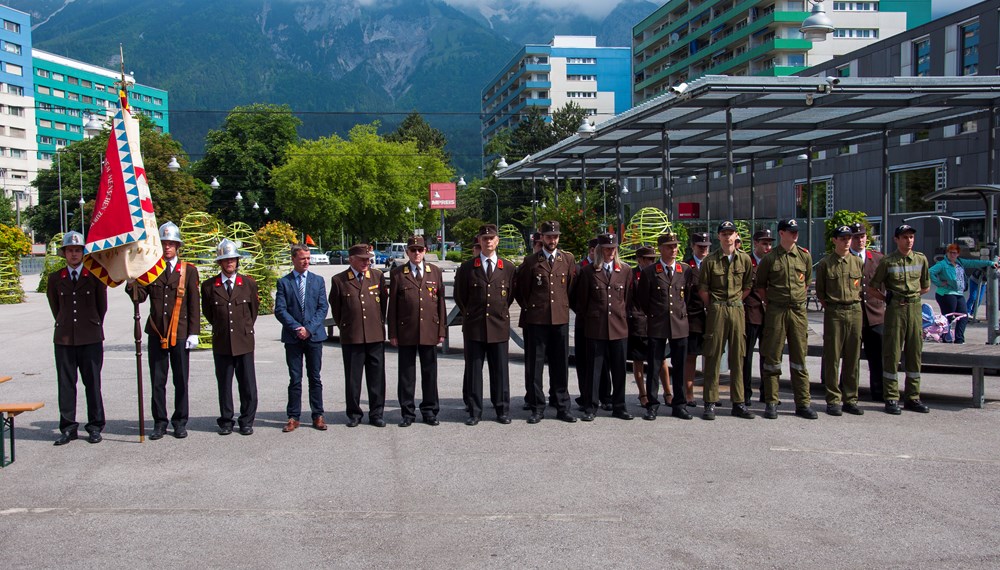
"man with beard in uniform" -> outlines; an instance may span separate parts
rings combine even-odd
[[[702,355],[703,343],[707,313],[707,309],[699,295],[695,294],[687,296],[689,331],[687,345],[687,359],[685,365],[685,390],[688,407],[695,407],[694,392],[694,382],[698,356]],[[697,286],[700,279],[700,270],[702,261],[708,256],[711,243],[708,233],[691,233],[691,240],[692,256],[685,261],[692,270],[692,276]]]
[[[197,347],[200,328],[199,272],[194,265],[180,260],[177,254],[183,243],[178,227],[172,222],[166,222],[159,229],[166,269],[148,286],[138,286],[137,297],[140,303],[149,298],[150,309],[145,328],[148,338],[148,357],[151,381],[151,408],[155,426],[149,438],[156,441],[164,437],[168,423],[166,400],[167,372],[172,372],[175,410],[170,419],[174,429],[174,437],[181,439],[187,437],[186,423],[189,417],[188,383],[189,373],[189,351]],[[131,296],[136,284],[130,282],[125,290]]]
[[[436,346],[444,341],[446,333],[445,287],[442,272],[438,267],[424,261],[426,246],[423,236],[411,236],[407,241],[408,264],[396,266],[391,272],[388,313],[388,331],[390,344],[399,349],[398,366],[398,395],[402,418],[399,427],[409,427],[415,419],[416,357],[420,357],[422,398],[420,409],[424,423],[433,426],[440,425],[437,417],[439,410]]]
[[[550,372],[550,398],[557,409],[557,418],[570,424],[578,420],[570,411],[570,399],[568,393],[568,346],[569,296],[575,274],[575,260],[572,254],[558,250],[560,232],[559,221],[542,222],[540,230],[542,249],[525,258],[514,277],[514,296],[521,308],[521,325],[523,329],[525,346],[526,401],[531,411],[528,424],[536,424],[543,418],[546,401],[543,385],[544,366],[547,358]]]
[[[883,333],[886,306],[885,301],[869,294],[869,285],[877,267],[883,257],[883,253],[867,248],[867,231],[864,223],[856,223],[851,226],[852,234],[850,253],[859,257],[863,263],[861,290],[862,315],[863,319],[861,335],[862,348],[865,354],[869,369],[870,399],[874,402],[883,402],[883,369],[882,365]]]
[[[752,404],[752,368],[754,348],[760,340],[764,319],[764,308],[763,303],[756,291],[752,289],[750,293],[744,300],[744,307],[746,323],[745,344],[745,352],[743,366],[744,399],[748,407]],[[765,255],[770,252],[774,239],[770,229],[762,229],[754,233],[752,237],[753,249],[750,256],[752,264],[751,283],[756,277],[757,267]],[[767,402],[761,385],[760,402]],[[762,367],[759,366],[761,379],[763,377]]]
[[[360,394],[363,374],[366,382],[369,405],[369,424],[380,428],[386,425],[383,417],[385,398],[385,384],[384,361],[385,321],[388,293],[382,272],[370,266],[374,257],[367,244],[354,244],[349,250],[349,269],[331,278],[329,302],[332,316],[339,327],[345,372],[347,427],[357,427],[364,415],[360,403]]]

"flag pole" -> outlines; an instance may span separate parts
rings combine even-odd
[[[132,289],[132,299],[134,311],[134,338],[136,350],[137,391],[138,395],[139,435],[139,442],[143,444],[145,440],[144,417],[143,370],[142,363],[142,345],[140,320],[141,320],[138,295],[138,283],[134,283]]]

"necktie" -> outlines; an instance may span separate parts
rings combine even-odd
[[[607,277],[610,277],[611,273],[611,268],[609,265],[605,265],[604,270]]]
[[[667,266],[666,269],[666,274],[669,282],[672,276],[673,268],[669,266]]]
[[[227,294],[231,295],[232,291],[232,282],[229,278],[225,280],[225,285],[227,292]]]
[[[493,264],[491,259],[487,259],[487,268],[486,273],[487,279],[491,279],[492,278],[493,270]]]
[[[300,304],[304,309],[305,303],[306,277],[304,274],[303,274],[299,274],[299,291],[298,293],[299,297]]]
[[[548,264],[550,269],[552,269],[554,264],[554,255],[550,255],[549,257],[548,255]]]
[[[413,273],[416,280],[420,280],[421,276],[421,272],[419,267],[415,266]]]
[[[172,265],[169,261],[168,263],[167,261],[164,273],[168,280],[170,276],[172,271]]]
[[[76,284],[78,281],[78,274],[76,270],[72,270],[74,271],[71,271],[71,276],[73,284]]]

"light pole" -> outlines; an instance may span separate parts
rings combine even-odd
[[[499,198],[497,192],[489,188],[484,187],[480,187],[480,190],[490,191],[495,196],[496,204],[496,225],[499,231]]]

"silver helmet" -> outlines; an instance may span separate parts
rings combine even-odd
[[[74,231],[68,231],[63,236],[61,244],[58,250],[59,256],[64,256],[64,248],[68,246],[76,246],[85,247],[85,241],[84,237],[81,233]]]
[[[227,259],[239,259],[240,255],[237,244],[229,240],[224,238],[217,247],[217,256],[215,260],[216,262]]]
[[[178,226],[172,222],[168,221],[159,227],[160,241],[172,241],[183,244]]]

